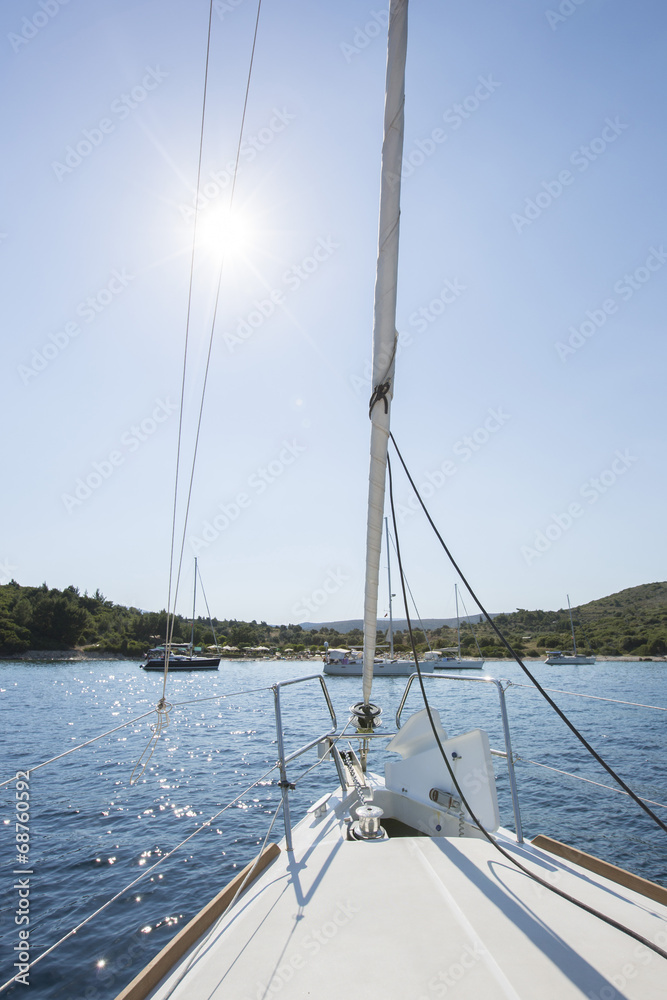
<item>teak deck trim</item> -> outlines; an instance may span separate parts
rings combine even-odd
[[[176,963],[228,907],[243,881],[252,870],[252,876],[246,884],[246,888],[278,855],[281,851],[277,844],[269,844],[257,859],[248,865],[212,900],[196,915],[188,922],[117,996],[115,1000],[143,1000],[153,990]]]
[[[544,835],[539,835],[532,840],[533,845],[563,858],[591,871],[662,904],[667,906],[667,888],[645,879],[601,859]]]

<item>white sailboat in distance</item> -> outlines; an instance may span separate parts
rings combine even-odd
[[[455,583],[456,620],[457,622],[457,644],[456,651],[457,655],[452,657],[445,656],[444,652],[438,656],[432,654],[426,653],[424,658],[428,662],[433,662],[435,669],[481,669],[484,665],[484,660],[481,656],[477,658],[462,657],[461,652],[461,644],[459,608],[458,601],[458,587]]]
[[[394,656],[391,575],[391,567],[388,520],[385,516],[385,529],[389,599],[389,656],[375,655],[373,663],[373,676],[408,677],[416,670],[414,660]],[[330,676],[363,676],[364,664],[363,654],[343,648],[333,649],[327,647],[325,652],[323,672]],[[438,660],[425,653],[421,668],[428,672],[438,667]]]
[[[546,657],[544,662],[550,665],[591,665],[596,663],[596,656],[582,654],[577,652],[575,633],[569,595],[567,595],[568,609],[570,621],[573,647],[573,653],[564,653],[560,651],[546,651]]]

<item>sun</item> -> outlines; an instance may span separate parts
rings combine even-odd
[[[222,256],[228,262],[246,255],[252,248],[256,234],[252,218],[241,208],[234,208],[230,211],[229,206],[208,204],[199,211],[196,223],[196,244],[198,252],[218,259]]]

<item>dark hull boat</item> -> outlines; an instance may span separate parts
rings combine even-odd
[[[185,656],[176,655],[169,657],[168,672],[198,670],[217,670],[221,659],[213,657]],[[163,656],[162,658],[150,658],[142,665],[142,669],[152,671],[163,671],[165,666],[165,660]]]

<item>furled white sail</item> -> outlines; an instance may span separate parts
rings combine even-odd
[[[371,450],[367,531],[364,624],[363,699],[365,704],[370,703],[376,642],[379,571],[384,507],[386,468],[396,344],[396,311],[400,199],[400,180],[403,150],[405,75],[408,0],[391,0],[390,11],[382,163],[378,255],[375,294],[373,342],[373,396],[371,402]]]

